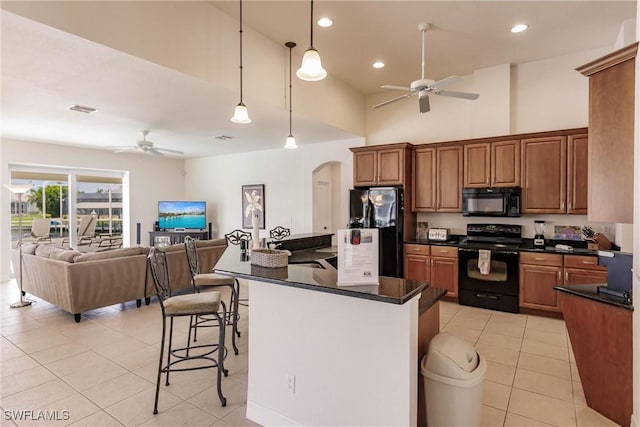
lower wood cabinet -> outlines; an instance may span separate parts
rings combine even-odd
[[[409,244],[405,244],[405,257],[404,264],[405,278],[409,279],[429,282],[432,286],[448,290],[447,296],[456,297],[458,288],[458,251],[457,247],[429,245]]]
[[[529,252],[520,252],[520,291],[520,307],[529,308],[547,311],[560,312],[557,293],[553,286],[607,283],[607,269],[598,265],[598,258],[594,256],[566,255]]]

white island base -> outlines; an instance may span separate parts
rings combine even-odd
[[[247,418],[261,425],[348,426],[413,426],[417,425],[419,358],[419,294],[401,305],[250,280],[248,377]],[[437,314],[428,316],[437,323],[438,302],[428,311]]]

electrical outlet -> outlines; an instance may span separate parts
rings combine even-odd
[[[295,383],[296,379],[295,375],[287,374],[286,377],[286,389],[289,393],[294,394],[295,394]]]

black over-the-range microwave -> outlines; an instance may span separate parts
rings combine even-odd
[[[520,209],[521,187],[506,187],[504,188],[464,188],[462,193],[463,211],[463,216],[485,216],[520,217]]]

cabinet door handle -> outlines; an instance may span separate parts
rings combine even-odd
[[[561,210],[564,210],[565,208],[565,202],[563,201],[561,201]]]
[[[558,271],[557,273],[558,279],[558,283],[561,284],[562,282],[562,275],[561,271]]]
[[[565,283],[566,285],[569,281],[569,273],[567,272],[565,272]]]
[[[568,209],[569,211],[572,210],[572,202],[568,202]]]
[[[543,257],[536,257],[535,260],[538,261],[545,261],[545,258]]]

